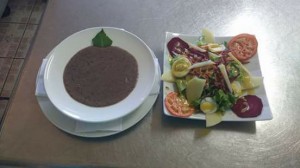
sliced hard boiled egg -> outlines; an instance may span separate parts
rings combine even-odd
[[[214,99],[210,97],[207,97],[203,99],[200,103],[200,110],[206,114],[210,114],[216,112],[218,108],[218,106]]]
[[[211,43],[209,43],[208,46],[208,50],[215,53],[221,52],[225,50],[226,48],[223,44]]]
[[[190,69],[188,68],[191,66],[191,62],[185,57],[182,57],[178,59],[172,64],[172,66],[171,70],[173,75],[176,77],[183,77],[188,74]]]

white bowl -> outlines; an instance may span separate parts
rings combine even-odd
[[[83,30],[72,35],[65,39],[57,46],[53,49],[45,69],[44,82],[46,92],[50,100],[54,105],[58,109],[64,114],[74,119],[85,122],[106,122],[123,117],[133,111],[142,104],[152,89],[155,78],[155,64],[154,59],[148,46],[139,38],[135,35],[123,29],[108,27],[96,27]],[[126,50],[134,56],[138,65],[138,77],[136,85],[132,92],[123,100],[113,105],[102,107],[92,107],[78,102],[71,97],[66,91],[63,80],[63,73],[66,66],[69,61],[79,50],[92,45],[92,38],[103,28],[107,36],[111,38],[113,42],[112,46],[117,46]]]

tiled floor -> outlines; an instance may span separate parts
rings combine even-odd
[[[10,15],[4,18],[0,18],[0,121],[1,121],[13,92],[18,80],[19,75],[21,71],[29,49],[34,37],[47,3],[47,0],[8,0],[8,6],[10,7],[11,11]]]

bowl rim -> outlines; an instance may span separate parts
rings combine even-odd
[[[104,29],[104,31],[110,30],[124,33],[136,40],[136,42],[145,47],[144,51],[148,52],[144,55],[151,56],[152,59],[149,58],[151,68],[155,69],[155,64],[154,57],[151,50],[148,46],[144,41],[134,34],[124,29],[112,27],[92,27],[85,29],[81,30],[72,34],[63,40],[49,53],[51,54],[48,60],[45,68],[44,77],[44,84],[46,92],[50,100],[56,108],[64,114],[74,119],[82,122],[93,123],[106,122],[121,118],[127,115],[139,107],[144,101],[150,93],[152,88],[154,84],[154,80],[155,76],[154,71],[151,79],[149,84],[149,88],[145,88],[144,94],[140,97],[138,102],[133,105],[132,104],[128,107],[126,111],[122,110],[119,112],[114,112],[119,115],[103,115],[107,117],[102,118],[98,113],[98,115],[94,113],[92,117],[86,117],[86,115],[78,116],[78,113],[75,115],[72,110],[63,108],[64,106],[57,102],[56,97],[52,94],[53,89],[49,89],[50,85],[48,78],[49,72],[52,66],[51,64],[53,59],[57,59],[54,53],[56,53],[59,47],[63,46],[66,42],[75,36],[77,36],[82,33],[89,31],[93,31],[100,32],[101,29]],[[81,105],[87,109],[92,109],[104,111],[110,111],[112,107],[116,106],[119,102],[115,104],[109,106],[101,107],[94,107],[88,106],[77,101],[73,99],[76,103]],[[126,102],[130,100],[128,95],[125,99],[121,100],[122,103]],[[133,91],[129,95],[135,90],[138,84],[138,80]],[[81,47],[83,48],[78,48],[76,52],[77,52],[85,47]],[[66,92],[64,84],[62,89]],[[68,93],[66,94],[72,99]],[[74,55],[70,56],[71,59]],[[138,63],[139,69],[140,67]],[[119,46],[121,48],[123,47]],[[101,113],[104,114],[106,113]]]

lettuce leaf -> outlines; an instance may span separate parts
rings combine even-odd
[[[224,112],[232,107],[232,105],[236,102],[237,98],[233,94],[229,93],[225,93],[223,90],[219,89],[215,94],[213,98],[214,98],[214,99],[217,103],[219,107],[219,110]]]

